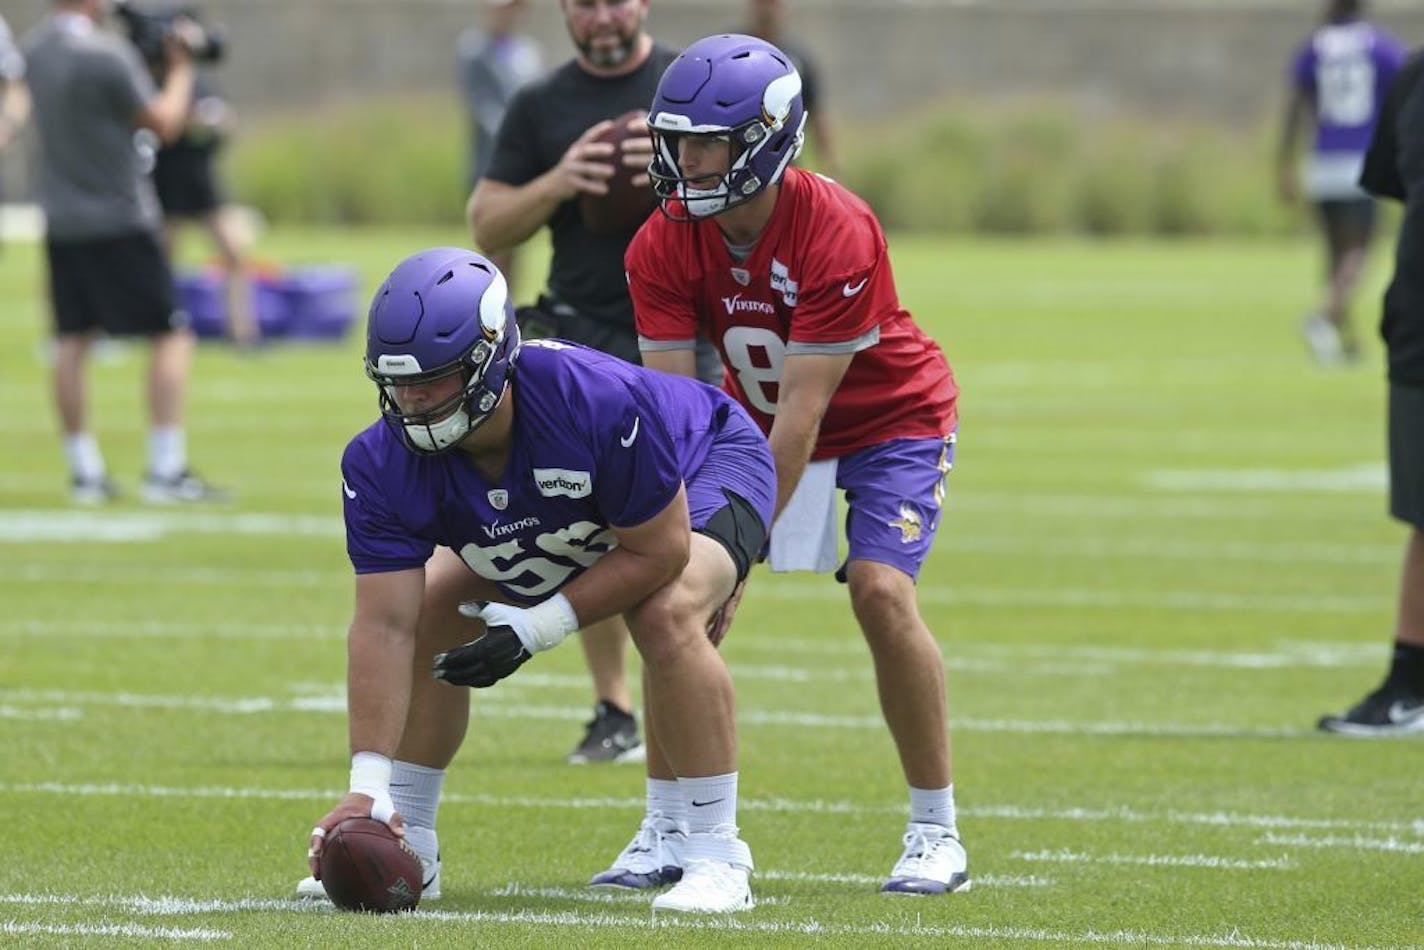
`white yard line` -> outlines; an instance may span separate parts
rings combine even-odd
[[[82,710],[70,707],[50,707],[37,709],[0,705],[0,719],[26,720],[37,721],[74,721],[83,718]]]
[[[978,820],[1096,822],[1254,828],[1260,830],[1309,830],[1360,834],[1411,835],[1424,841],[1424,819],[1394,820],[1360,820],[1226,812],[1187,812],[1175,810],[1145,810],[1124,806],[1111,808],[1089,807],[1047,808],[1032,806],[1001,805],[959,807],[958,815]],[[70,783],[48,782],[0,782],[0,794],[29,795],[239,800],[274,800],[335,801],[343,794],[339,788],[291,789],[211,786],[161,786],[126,783]],[[634,813],[646,804],[641,797],[607,798],[576,798],[472,794],[447,791],[441,797],[442,805],[466,805],[489,809],[579,810],[586,809],[621,809]],[[741,798],[739,808],[749,811],[773,813],[898,815],[904,812],[904,804],[868,805],[857,802],[776,798]]]
[[[1195,867],[1225,870],[1290,870],[1297,866],[1289,857],[1266,859],[1245,859],[1215,855],[1193,855],[1127,854],[1116,853],[1098,854],[1059,849],[1034,851],[1013,851],[1010,856],[1022,861],[1054,863],[1129,865],[1161,867]]]
[[[0,689],[0,699],[11,705],[26,704],[69,708],[80,706],[138,709],[186,709],[226,715],[249,715],[292,712],[344,714],[347,708],[344,695],[338,692],[294,698],[263,696],[235,697],[209,697],[181,694],[104,693],[56,690]],[[1116,736],[1222,737],[1311,739],[1319,736],[1316,729],[1253,727],[1218,724],[1153,723],[1122,721],[1026,720],[951,717],[952,729],[963,732]],[[744,706],[738,713],[739,725],[753,726],[872,731],[885,728],[880,715],[830,715],[821,713],[758,709]],[[519,694],[511,688],[503,697],[491,696],[480,705],[480,715],[491,719],[576,721],[587,716],[582,707],[511,704],[506,700]]]
[[[14,920],[0,921],[0,935],[41,935],[83,937],[116,937],[173,941],[177,942],[198,941],[208,942],[232,940],[233,932],[204,928],[183,928],[151,927],[128,923],[91,923],[57,924],[32,923]]]
[[[1375,666],[1386,661],[1386,648],[1379,643],[1360,644],[1281,641],[1274,648],[1245,651],[1158,649],[1082,644],[955,644],[951,638],[946,644],[948,670],[1072,676],[1101,673],[1117,666],[1144,665],[1233,669],[1336,668],[1343,666]],[[338,624],[217,623],[200,625],[172,622],[27,619],[13,616],[0,620],[0,637],[143,639],[191,639],[195,637],[241,640],[345,640],[345,628]],[[868,649],[847,619],[847,630],[824,637],[757,636],[757,630],[743,630],[728,641],[740,652],[771,652],[785,657],[805,653],[821,658],[840,656],[868,658]],[[791,666],[741,664],[732,662],[738,676],[795,682],[857,680],[871,677],[868,666],[849,671]],[[513,685],[586,687],[587,677],[571,674],[545,674],[528,670]]]
[[[936,551],[1042,557],[1077,557],[1203,561],[1224,560],[1256,562],[1391,565],[1400,559],[1398,544],[1374,544],[1276,543],[1214,539],[1194,541],[1171,535],[1131,538],[1090,536],[1069,538],[1014,535],[959,534],[948,530],[935,539]],[[344,528],[341,518],[266,512],[187,512],[0,509],[0,543],[129,543],[153,541],[182,533],[294,538],[343,538]]]
[[[858,924],[831,924],[813,919],[782,921],[757,920],[753,915],[693,917],[642,912],[635,914],[521,911],[513,912],[465,912],[419,909],[409,914],[410,919],[474,924],[609,929],[646,932],[666,931],[830,937],[843,936],[952,938],[970,940],[1013,940],[1032,943],[1104,946],[1222,948],[1229,950],[1400,950],[1381,946],[1254,938],[1235,931],[1223,934],[1159,934],[1140,931],[1060,931],[1037,928],[923,924],[913,925],[887,921]],[[173,936],[169,939],[233,939],[230,932],[202,929],[141,928],[134,925],[68,925],[66,930],[50,929],[61,926],[12,922],[0,924],[0,933],[64,933],[124,936],[124,927],[134,927],[134,936]],[[231,912],[244,914],[255,909],[312,913],[311,902],[293,900],[285,902],[221,901],[203,902],[205,913]],[[0,895],[0,903],[26,903],[26,895]],[[58,897],[76,903],[96,903],[92,898]],[[124,897],[109,898],[113,906],[128,906]],[[336,913],[326,905],[319,905],[319,912]],[[48,902],[54,895],[37,895]]]
[[[1285,835],[1270,832],[1257,839],[1256,843],[1282,846],[1312,848],[1331,848],[1349,850],[1366,850],[1410,854],[1424,854],[1424,841],[1406,841],[1393,836],[1386,838],[1371,838],[1360,835],[1315,837],[1303,834]]]
[[[1378,596],[1322,595],[1311,593],[1244,594],[1197,590],[1160,591],[1087,588],[954,588],[926,583],[918,588],[921,605],[1024,609],[1033,608],[1110,610],[1133,609],[1228,612],[1252,611],[1327,614],[1387,613],[1391,604]],[[182,585],[272,589],[307,589],[325,584],[350,583],[346,570],[256,570],[216,567],[163,569],[164,586]],[[25,587],[37,583],[136,585],[152,583],[152,567],[69,564],[24,564],[0,574],[0,585]],[[845,599],[845,592],[834,582],[770,580],[759,580],[747,597],[777,601],[813,602]]]
[[[1171,491],[1258,493],[1359,493],[1382,494],[1388,488],[1388,471],[1383,463],[1372,462],[1326,469],[1161,469],[1148,472],[1143,476],[1143,482],[1148,488]]]

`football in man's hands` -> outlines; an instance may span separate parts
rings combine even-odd
[[[622,163],[622,148],[624,141],[634,135],[647,133],[629,132],[630,121],[642,118],[642,112],[634,110],[613,119],[613,125],[595,140],[613,145],[615,150],[609,158],[615,169],[613,176],[607,180],[608,191],[606,195],[583,194],[578,201],[584,225],[593,233],[603,235],[631,235],[658,205],[650,184],[633,185],[634,175],[645,175],[646,168],[630,168]]]
[[[385,823],[366,816],[343,820],[327,836],[320,855],[321,882],[334,905],[343,910],[392,913],[414,909],[418,905],[422,890],[422,863],[418,855]]]

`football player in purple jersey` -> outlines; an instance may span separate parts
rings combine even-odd
[[[348,703],[352,763],[349,795],[312,830],[313,876],[325,834],[346,817],[371,815],[400,829],[426,865],[426,899],[438,897],[440,864],[434,821],[444,772],[463,739],[470,710],[467,687],[490,687],[589,622],[622,614],[643,660],[650,808],[628,849],[642,864],[619,859],[592,883],[620,887],[674,884],[652,902],[655,910],[721,913],[751,908],[751,856],[737,829],[737,744],[732,681],[716,647],[730,623],[735,594],[765,546],[775,490],[774,466],[766,439],[743,409],[714,386],[641,368],[594,350],[556,340],[521,342],[505,279],[487,259],[465,249],[434,247],[402,261],[376,293],[369,314],[366,369],[378,388],[382,418],[351,440],[342,459],[342,485],[348,553],[356,573],[355,610],[348,638]]]
[[[1307,197],[1315,204],[1326,246],[1327,283],[1324,302],[1303,321],[1302,332],[1317,361],[1327,364],[1356,360],[1360,347],[1349,314],[1350,301],[1361,274],[1374,230],[1376,206],[1359,184],[1360,173],[1385,91],[1408,55],[1402,43],[1364,19],[1364,0],[1327,0],[1321,24],[1295,51],[1290,65],[1290,94],[1278,151],[1278,184],[1283,201],[1296,203],[1302,184]],[[1308,120],[1314,122],[1314,139],[1301,173],[1295,167],[1299,140]]]

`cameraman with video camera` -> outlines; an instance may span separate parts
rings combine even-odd
[[[191,48],[196,69],[191,106],[182,133],[174,140],[157,146],[153,156],[152,177],[163,218],[164,248],[170,259],[176,262],[178,237],[193,224],[208,234],[221,263],[227,334],[231,343],[249,348],[262,342],[247,271],[247,235],[225,201],[219,182],[217,158],[236,124],[236,115],[204,66],[220,63],[226,51],[222,27],[201,26],[196,8],[184,5],[141,7],[124,0],[115,0],[115,11],[122,20],[131,41],[143,57],[157,85],[166,79],[165,38],[180,18],[187,18],[202,29],[201,43]]]
[[[54,0],[52,13],[23,41],[41,151],[40,202],[46,217],[50,292],[56,338],[53,390],[71,476],[71,499],[79,504],[101,504],[118,496],[87,416],[85,374],[89,352],[98,334],[147,337],[150,347],[147,395],[149,437],[142,497],[152,503],[206,501],[221,496],[188,468],[183,413],[194,340],[185,315],[176,308],[171,271],[160,244],[158,206],[135,146],[135,131],[145,127],[167,142],[181,134],[190,108],[194,74],[191,50],[201,42],[201,31],[178,18],[165,36],[166,75],[162,87],[156,87],[138,52],[128,42],[98,28],[108,0]]]

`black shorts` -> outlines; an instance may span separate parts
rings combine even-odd
[[[1322,225],[1328,233],[1372,234],[1376,219],[1376,203],[1371,197],[1360,198],[1331,199],[1318,201],[1316,205]]]
[[[1389,390],[1388,427],[1390,483],[1390,512],[1395,518],[1424,531],[1424,386],[1391,384]]]
[[[152,176],[159,203],[166,217],[201,217],[216,211],[223,202],[215,180],[213,169],[213,153],[206,149],[159,150]]]
[[[557,338],[572,341],[638,365],[642,364],[637,332],[633,327],[614,324],[582,315],[566,305],[558,303],[546,296],[541,296],[536,304],[516,309],[516,318],[522,337],[526,339]],[[697,374],[699,379],[713,385],[722,386],[723,371],[716,349],[699,336],[697,344]]]
[[[173,279],[157,236],[147,231],[110,238],[70,241],[47,239],[47,250],[55,332],[59,335],[83,334],[99,328],[114,336],[156,336],[186,327],[187,316],[176,308]]]

